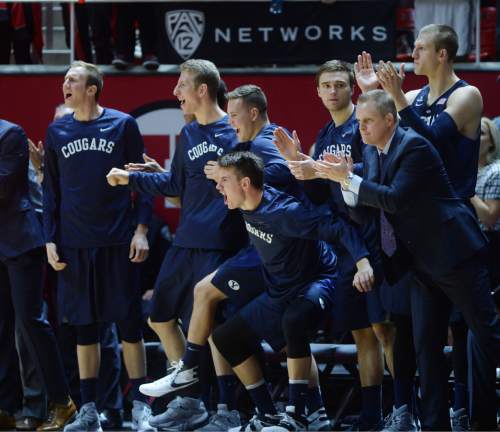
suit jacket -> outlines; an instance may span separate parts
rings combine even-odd
[[[24,132],[19,126],[0,119],[0,257],[15,257],[27,251],[43,245],[41,224],[29,199],[28,188],[28,172],[29,154],[27,138]]]
[[[454,192],[441,159],[436,149],[424,138],[412,130],[398,127],[392,141],[381,172],[379,174],[378,152],[375,146],[367,146],[364,153],[363,180],[360,186],[358,203],[383,210],[388,220],[392,224],[398,244],[398,252],[391,260],[397,260],[397,266],[414,267],[433,276],[447,275],[459,264],[476,253],[486,245],[487,241],[471,211],[464,205]]]

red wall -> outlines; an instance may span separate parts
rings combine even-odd
[[[297,129],[303,145],[306,149],[314,142],[317,131],[329,119],[316,94],[313,75],[223,75],[229,90],[241,84],[252,83],[261,86],[267,95],[271,120],[292,130]],[[62,102],[61,91],[62,75],[0,75],[0,117],[21,125],[33,140],[43,140],[46,127],[52,118],[55,106]],[[174,100],[172,93],[177,77],[176,75],[111,75],[106,78],[101,101],[102,105],[129,112],[149,103],[165,100]],[[461,72],[459,76],[479,88],[484,98],[485,115],[492,117],[500,115],[500,105],[498,99],[500,84],[496,82],[497,72]],[[168,145],[162,146],[161,139],[150,137],[147,140],[149,152],[156,157],[168,158]],[[164,209],[163,200],[158,200],[157,208],[167,219],[170,225],[175,225],[178,212]],[[420,87],[426,82],[421,78],[408,73],[405,83],[405,90]]]

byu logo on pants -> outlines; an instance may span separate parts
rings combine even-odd
[[[236,291],[240,289],[240,286],[238,282],[234,280],[229,280],[228,282],[228,286],[232,289]]]

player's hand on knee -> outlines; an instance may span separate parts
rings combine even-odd
[[[113,186],[122,185],[128,185],[129,181],[129,173],[125,170],[124,170],[117,168],[112,168],[108,174],[106,176],[109,185]]]
[[[359,55],[357,57],[357,62],[354,64],[355,76],[358,87],[361,89],[362,93],[366,93],[371,90],[377,89],[379,85],[379,82],[372,63],[371,55],[364,51]]]
[[[356,263],[357,270],[358,270],[354,277],[353,281],[353,285],[358,291],[363,292],[367,292],[371,290],[375,281],[374,273],[370,263],[367,258],[363,258]]]
[[[59,256],[57,252],[57,247],[55,243],[46,243],[46,248],[48,261],[55,271],[60,271],[64,269],[67,265],[66,263],[58,261],[60,260]]]
[[[136,231],[132,239],[130,246],[129,258],[132,262],[136,263],[140,263],[146,260],[148,256],[149,252],[149,244],[145,233],[139,232]]]

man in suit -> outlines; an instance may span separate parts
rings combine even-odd
[[[41,225],[30,202],[28,192],[28,141],[21,127],[0,119],[0,225],[2,229],[0,239],[0,295],[3,300],[0,304],[0,340],[12,346],[14,342],[14,328],[15,324],[31,355],[45,386],[50,404],[49,420],[40,426],[39,430],[54,430],[62,428],[74,415],[77,409],[69,397],[69,391],[64,375],[63,367],[52,329],[42,315],[42,287],[43,241]],[[12,378],[5,373],[10,349],[2,349],[0,355],[0,412],[3,411],[1,428],[15,428],[15,423],[9,403],[9,383]]]
[[[362,140],[369,145],[364,152],[363,178],[352,173],[352,167],[345,159],[332,157],[329,162],[317,162],[317,170],[322,176],[341,183],[346,201],[350,206],[363,205],[377,212],[386,277],[395,281],[402,271],[413,269],[420,285],[432,290],[441,290],[462,312],[488,366],[492,373],[500,358],[500,323],[489,292],[488,275],[483,262],[482,252],[486,242],[472,213],[455,194],[437,150],[424,138],[416,133],[398,126],[396,107],[391,97],[382,90],[374,90],[362,95],[358,100],[357,114]],[[447,372],[442,348],[446,342],[449,311],[429,309],[425,312],[436,313],[432,320],[423,315],[413,322],[419,327],[415,334],[415,345],[417,353],[424,344],[437,344],[435,365],[443,382],[433,383],[421,376],[424,371],[420,370],[422,387],[424,427],[435,429],[449,429],[446,405],[442,403],[442,395],[432,389],[446,385]],[[433,404],[443,406],[434,416],[426,416]]]

